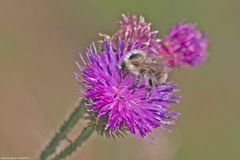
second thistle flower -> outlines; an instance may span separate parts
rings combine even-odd
[[[208,39],[205,33],[199,31],[195,25],[188,23],[180,23],[176,25],[175,25],[167,35],[163,37],[160,47],[159,52],[165,57],[165,61],[170,65],[174,67],[175,66],[187,65],[194,66],[200,65],[203,61],[204,62],[207,56]]]

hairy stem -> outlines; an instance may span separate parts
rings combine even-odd
[[[63,150],[52,159],[53,160],[60,160],[64,159],[68,156],[71,155],[75,150],[76,152],[77,147],[81,146],[82,143],[88,139],[95,129],[94,125],[90,125],[92,124],[89,125],[85,128],[83,130],[79,136],[69,145]]]
[[[59,144],[66,136],[70,130],[71,130],[81,117],[83,117],[85,109],[85,107],[84,105],[86,100],[82,99],[79,104],[70,115],[67,120],[66,119],[60,128],[59,131],[57,131],[52,139],[49,143],[44,149],[41,153],[40,156],[40,160],[47,160],[47,158],[51,155],[55,153],[56,149],[56,148]]]

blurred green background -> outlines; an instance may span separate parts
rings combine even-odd
[[[88,141],[80,150],[69,158],[75,160],[196,160],[240,160],[240,105],[239,101],[240,89],[239,51],[240,23],[239,19],[240,11],[240,1],[234,0],[174,0],[90,0],[86,1],[80,0],[43,0],[39,1],[29,0],[0,0],[0,157],[7,156],[26,156],[35,159],[59,125],[72,109],[79,97],[78,90],[79,85],[73,77],[72,72],[77,70],[73,62],[77,59],[79,50],[84,51],[92,41],[97,41],[99,32],[111,34],[116,31],[120,14],[128,12],[142,15],[151,22],[154,29],[160,30],[160,35],[166,34],[172,25],[183,20],[197,23],[201,29],[208,33],[210,38],[209,57],[201,67],[195,69],[185,68],[178,69],[174,74],[173,80],[178,82],[182,99],[177,109],[182,114],[177,124],[172,127],[173,133],[169,134],[161,133],[162,139],[156,137],[152,145],[146,140],[140,141],[131,136],[127,138],[118,140],[110,140],[94,135]]]

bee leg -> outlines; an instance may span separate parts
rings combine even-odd
[[[126,63],[124,62],[122,62],[120,66],[118,66],[119,71],[122,78],[125,78],[127,74],[126,71]]]
[[[148,81],[148,85],[147,92],[148,90],[147,95],[147,99],[151,96],[151,92],[153,87],[153,83],[152,79],[149,79]]]
[[[171,71],[172,71],[172,68],[168,67],[170,66],[165,66],[163,72],[162,72],[160,77],[158,81],[160,82],[158,83],[165,83],[167,80]]]
[[[167,73],[163,73],[159,79],[158,82],[161,83],[165,83],[166,82],[168,78],[168,74]]]
[[[138,87],[138,86],[140,82],[141,77],[139,76],[138,75],[133,86],[132,86],[128,89],[133,89],[132,93],[136,92],[135,91],[135,88]]]
[[[119,68],[123,73],[126,69],[126,63],[123,61],[119,67]]]

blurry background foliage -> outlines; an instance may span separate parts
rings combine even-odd
[[[171,78],[179,84],[180,91],[178,94],[183,96],[181,102],[176,108],[182,115],[178,121],[177,125],[172,126],[173,134],[158,133],[152,146],[146,141],[140,141],[131,136],[127,138],[118,140],[110,140],[94,135],[70,159],[77,160],[146,160],[240,160],[240,154],[240,105],[239,101],[240,89],[239,51],[240,23],[239,19],[240,9],[240,1],[234,0],[153,0],[90,0],[86,1],[80,0],[43,0],[39,1],[29,0],[0,0],[0,156],[21,156],[36,157],[62,121],[74,107],[79,97],[78,90],[79,85],[72,75],[77,69],[73,62],[77,59],[79,50],[84,52],[87,46],[93,41],[97,42],[99,32],[110,34],[117,30],[117,22],[120,18],[120,14],[128,12],[142,15],[152,23],[152,27],[160,31],[160,35],[166,34],[170,27],[180,21],[185,20],[197,23],[201,30],[207,32],[210,38],[209,59],[200,67],[195,69],[185,68],[177,69]]]

